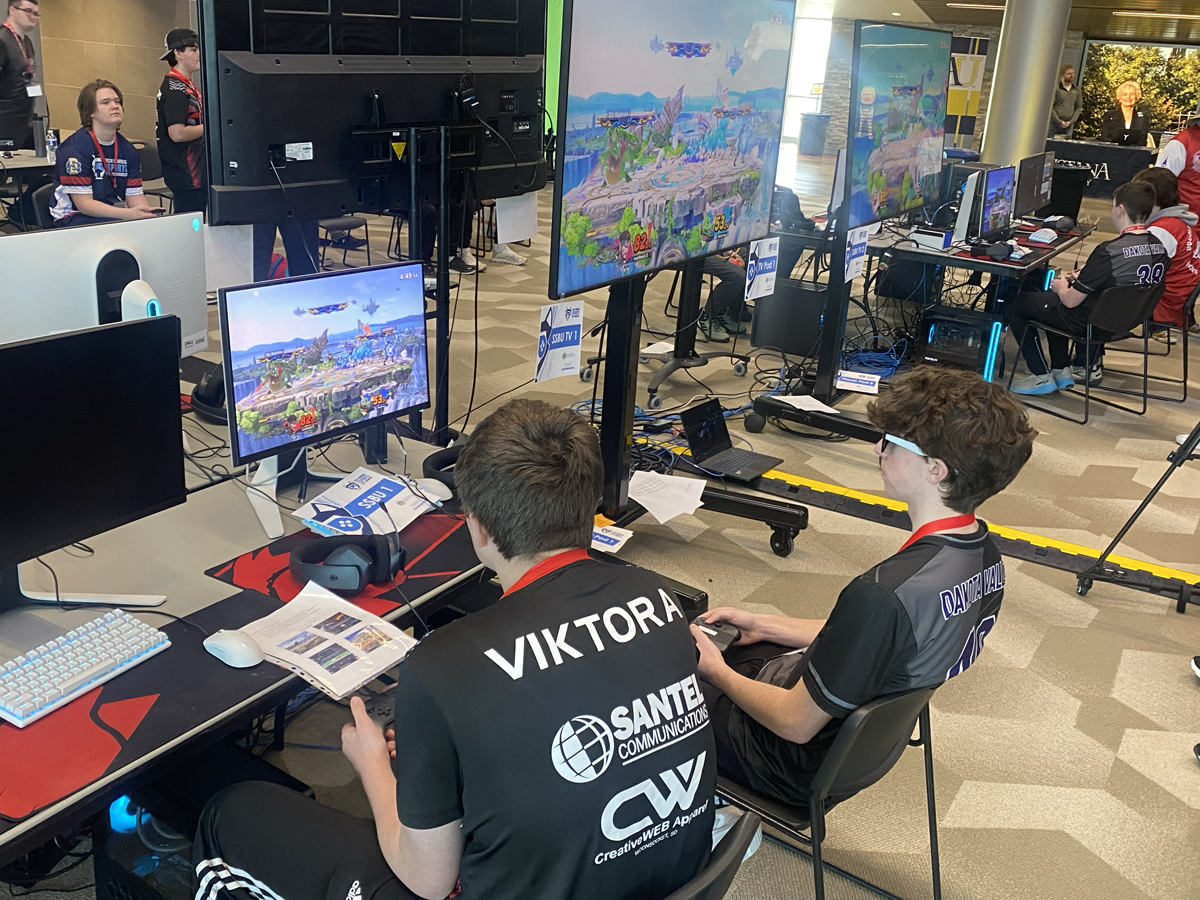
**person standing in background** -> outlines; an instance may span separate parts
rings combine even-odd
[[[0,151],[33,148],[33,135],[31,125],[34,113],[34,98],[43,95],[42,85],[35,83],[35,67],[34,48],[29,36],[39,24],[38,0],[9,0],[7,18],[0,29]]]
[[[1072,65],[1068,64],[1061,67],[1058,82],[1055,89],[1047,138],[1070,137],[1074,127],[1080,117],[1082,109],[1082,98],[1080,90],[1075,84],[1076,71]]]
[[[1169,170],[1177,176],[1180,202],[1188,206],[1191,211],[1200,214],[1200,115],[1190,119],[1181,130],[1172,137],[1160,151],[1155,165]]]
[[[169,32],[165,39],[166,53],[160,58],[169,63],[170,68],[159,89],[156,106],[157,144],[165,182],[172,192],[175,213],[204,212],[207,200],[207,181],[202,98],[193,81],[200,68],[199,36],[189,28],[178,28]]]

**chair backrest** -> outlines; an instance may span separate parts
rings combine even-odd
[[[857,708],[845,720],[811,784],[812,800],[844,800],[876,782],[892,768],[908,744],[918,717],[936,690],[935,686],[882,697]]]
[[[163,177],[162,165],[156,142],[139,142],[135,144],[138,153],[142,171],[143,182],[154,181]]]
[[[713,851],[705,868],[687,883],[668,896],[665,900],[723,900],[761,823],[760,816],[747,810]]]
[[[37,188],[33,193],[31,199],[38,227],[44,230],[54,228],[54,220],[50,211],[55,185],[51,183]]]
[[[1148,320],[1161,297],[1164,284],[1151,285],[1132,285],[1111,287],[1101,292],[1090,318],[1093,327],[1116,336],[1125,336]]]
[[[1184,306],[1185,319],[1184,320],[1184,326],[1187,327],[1189,321],[1188,317],[1193,314],[1196,306],[1198,297],[1200,297],[1200,281],[1198,281],[1196,287],[1194,288]]]

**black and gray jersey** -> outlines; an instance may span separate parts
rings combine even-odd
[[[1155,285],[1163,283],[1171,258],[1162,242],[1149,231],[1140,230],[1126,232],[1111,240],[1101,243],[1093,250],[1073,285],[1082,292],[1090,295],[1087,302],[1093,301],[1101,291],[1114,286]]]

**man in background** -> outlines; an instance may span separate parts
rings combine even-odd
[[[200,68],[199,36],[189,28],[178,28],[168,33],[165,39],[166,53],[160,58],[169,64],[170,68],[159,89],[156,106],[157,144],[165,183],[172,192],[174,211],[178,213],[203,212],[207,199],[207,181],[202,98],[193,81]]]
[[[1180,202],[1186,205],[1194,212],[1200,215],[1200,116],[1192,118],[1161,149],[1155,165],[1167,169],[1177,177]]]
[[[1080,117],[1082,109],[1082,99],[1081,92],[1075,84],[1075,68],[1068,64],[1061,67],[1055,90],[1048,132],[1048,138],[1070,137],[1074,127]]]
[[[38,0],[8,0],[7,18],[0,29],[0,151],[33,148],[33,137],[31,125],[34,111],[34,98],[43,95],[42,85],[35,83],[35,67],[34,48],[29,36],[38,27],[39,19]]]

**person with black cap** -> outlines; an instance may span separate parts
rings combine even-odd
[[[207,183],[202,98],[193,81],[200,67],[199,35],[188,27],[170,30],[165,39],[166,51],[161,59],[168,62],[170,68],[159,89],[156,110],[158,150],[162,166],[164,180],[173,193],[174,212],[179,213],[204,211],[207,200]]]

